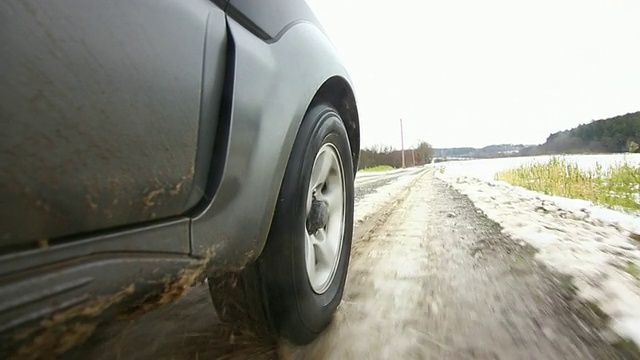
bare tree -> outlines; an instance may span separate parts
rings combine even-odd
[[[420,142],[415,150],[416,158],[416,162],[419,164],[425,164],[430,163],[434,156],[434,152],[432,146],[428,142],[424,141],[420,141]]]

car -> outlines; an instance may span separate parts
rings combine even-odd
[[[174,300],[193,284],[207,281],[218,317],[239,326],[248,326],[297,344],[308,344],[326,328],[342,297],[349,260],[353,227],[354,181],[360,147],[360,127],[356,100],[351,79],[330,40],[305,0],[250,1],[246,0],[5,0],[0,6],[2,17],[0,47],[0,357],[57,356],[87,339],[99,324],[117,316],[133,316]]]

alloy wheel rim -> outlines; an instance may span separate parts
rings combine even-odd
[[[314,161],[307,195],[306,210],[305,243],[305,264],[310,285],[317,294],[322,294],[329,288],[336,274],[342,247],[344,228],[345,206],[345,185],[342,161],[339,153],[333,144],[327,143],[322,146],[318,152]]]

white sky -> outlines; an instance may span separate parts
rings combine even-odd
[[[640,110],[640,0],[491,0],[389,1],[365,0],[308,0],[339,52],[353,79],[360,112],[363,146],[385,144],[400,148],[399,119],[403,119],[405,126],[405,146],[415,145],[422,138],[436,147],[481,146],[502,143],[542,144],[550,133],[574,127],[578,124]]]

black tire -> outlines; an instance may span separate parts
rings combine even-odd
[[[296,345],[302,345],[311,342],[326,328],[342,298],[350,255],[353,226],[354,182],[354,170],[347,132],[338,112],[327,104],[320,104],[311,108],[305,116],[297,135],[282,183],[269,235],[264,250],[256,262],[249,265],[239,273],[225,274],[208,279],[213,301],[221,319],[242,327],[248,326],[286,339]],[[307,222],[307,201],[312,170],[320,148],[325,149],[331,148],[341,165],[344,184],[344,207],[341,245],[336,245],[339,252],[335,273],[324,282],[326,290],[315,291],[306,268],[305,236],[311,231]],[[325,217],[325,230],[329,226]]]

